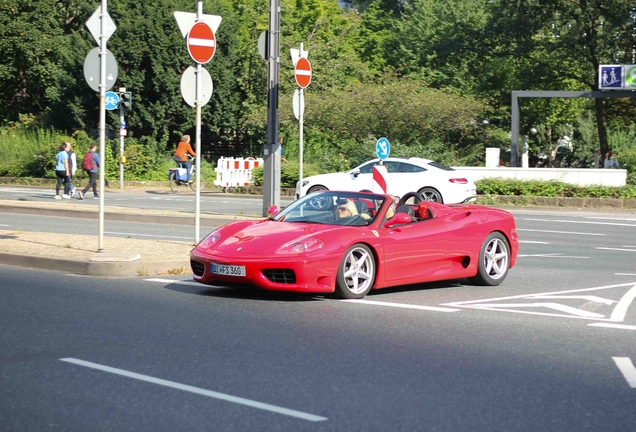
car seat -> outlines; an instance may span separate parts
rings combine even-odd
[[[359,214],[361,214],[365,213],[369,214],[369,209],[366,203],[363,202],[359,200],[357,200],[354,202],[355,204]]]

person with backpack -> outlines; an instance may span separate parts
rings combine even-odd
[[[69,177],[69,163],[67,149],[67,143],[62,143],[59,148],[60,151],[56,154],[56,165],[55,169],[57,178],[56,191],[55,199],[70,199],[69,190],[69,186],[70,182]],[[60,196],[60,189],[63,184],[63,195]]]
[[[90,147],[90,151],[85,154],[83,158],[82,164],[82,168],[89,176],[89,182],[83,190],[78,192],[80,200],[84,200],[84,196],[92,186],[94,197],[93,195],[93,199],[99,199],[99,196],[97,192],[96,180],[98,171],[98,168],[100,164],[100,156],[96,151],[97,145],[93,143]]]
[[[190,135],[183,135],[173,156],[173,158],[181,168],[185,168],[187,173],[187,179],[188,183],[192,183],[192,174],[190,170],[190,165],[187,158],[187,154],[189,154],[193,157],[196,157],[196,154],[192,148],[190,142]]]

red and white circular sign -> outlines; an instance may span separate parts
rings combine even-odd
[[[213,31],[207,23],[201,21],[195,23],[189,31],[187,39],[187,47],[190,54],[194,61],[198,63],[204,64],[210,61],[214,55],[216,46],[215,36]]]
[[[308,60],[301,56],[295,66],[295,79],[299,87],[304,89],[310,84],[312,76],[312,71],[311,66]]]

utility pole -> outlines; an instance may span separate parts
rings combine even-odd
[[[273,205],[280,206],[280,154],[278,150],[278,107],[279,85],[280,45],[280,0],[270,0],[269,34],[268,43],[269,68],[268,77],[268,107],[267,130],[267,142],[264,146],[263,158],[264,162],[263,197],[263,204],[262,215],[267,216],[269,207]]]

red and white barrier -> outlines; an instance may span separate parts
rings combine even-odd
[[[372,187],[372,192],[379,193],[387,193],[387,181],[388,173],[386,165],[374,165],[372,173],[373,175],[372,180],[373,178]]]
[[[215,185],[221,187],[246,187],[253,184],[252,175],[252,170],[257,167],[262,166],[264,162],[262,158],[256,159],[251,157],[245,158],[226,158],[222,157],[218,159],[217,166],[215,169],[216,174]]]

